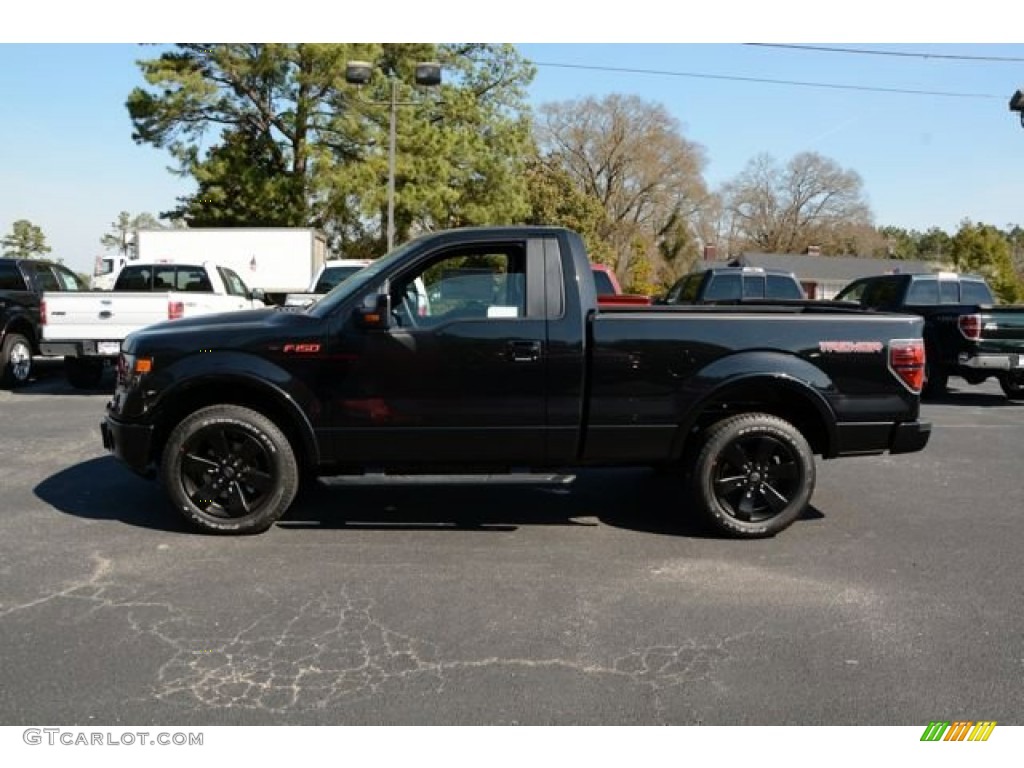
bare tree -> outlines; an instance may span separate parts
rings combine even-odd
[[[632,96],[611,95],[599,100],[592,97],[544,105],[540,110],[536,133],[544,156],[565,170],[579,190],[599,201],[607,216],[602,235],[616,252],[615,270],[624,283],[636,283],[631,274],[643,274],[648,282],[655,273],[655,260],[675,260],[694,238],[691,220],[709,198],[701,172],[706,162],[703,147],[682,137],[679,122],[661,105]]]
[[[754,158],[737,178],[726,185],[723,193],[736,230],[747,246],[770,252],[801,252],[811,245],[820,245],[824,252],[834,254],[848,250],[849,238],[846,233],[871,225],[871,213],[863,197],[861,177],[854,171],[842,169],[835,161],[815,153],[800,153],[781,169],[774,158],[765,154]]]

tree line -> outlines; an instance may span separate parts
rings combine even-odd
[[[594,259],[613,267],[627,290],[656,294],[693,267],[706,245],[714,245],[719,255],[753,251],[800,253],[815,245],[823,255],[852,255],[926,260],[987,275],[1003,300],[1024,300],[1024,233],[1018,225],[1004,229],[965,220],[953,235],[933,227],[924,233],[874,224],[859,174],[811,151],[781,161],[767,154],[753,158],[739,175],[713,190],[706,183],[707,148],[686,138],[680,124],[661,104],[622,94],[544,104],[533,115],[525,100],[535,69],[509,44],[183,44],[139,64],[147,85],[133,90],[126,101],[135,142],[165,149],[175,161],[175,172],[196,182],[196,189],[159,217],[180,226],[311,226],[326,232],[334,252],[353,258],[381,256],[386,245],[389,99],[398,88],[395,225],[398,243],[423,232],[455,226],[526,223],[564,225],[581,232]],[[416,61],[440,61],[445,77],[440,88],[421,93],[411,85]],[[371,82],[358,89],[344,81],[345,64],[358,59],[375,65]],[[123,213],[103,244],[113,248],[131,217]]]

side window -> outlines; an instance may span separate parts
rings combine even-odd
[[[869,283],[865,281],[858,281],[844,288],[834,299],[838,301],[847,301],[861,303]]]
[[[960,301],[960,295],[959,283],[955,280],[941,280],[938,282],[939,288],[939,293],[940,303],[945,304],[958,304]]]
[[[963,304],[978,305],[991,305],[996,303],[989,289],[985,283],[977,280],[965,280],[960,283],[961,291],[961,296]]]
[[[398,324],[404,327],[431,326],[454,319],[508,319],[526,317],[525,249],[522,245],[490,246],[449,251],[428,261],[412,274],[405,275],[391,284],[392,307]]]
[[[704,299],[710,301],[737,300],[741,298],[741,276],[738,274],[724,274],[713,276],[705,292]]]
[[[804,298],[802,290],[799,284],[793,279],[778,275],[768,275],[767,282],[766,298],[773,299],[800,300]]]
[[[611,295],[615,294],[615,290],[610,278],[606,272],[598,270],[593,270],[593,274],[595,282],[596,291],[598,295]]]
[[[912,280],[905,299],[905,305],[910,306],[929,306],[939,304],[939,289],[938,280],[934,278],[926,278],[922,279]]]
[[[703,273],[697,273],[689,276],[683,286],[681,293],[681,300],[685,303],[696,303],[699,290],[703,277]]]
[[[25,291],[27,287],[20,271],[14,263],[7,263],[5,264],[0,264],[0,290]]]
[[[898,307],[903,281],[900,277],[893,278],[885,277],[868,282],[862,298],[862,305],[872,308],[885,308]]]
[[[228,268],[224,267],[220,271],[228,295],[238,296],[244,298],[248,298],[249,294],[247,286],[237,273]],[[212,290],[211,286],[206,290]],[[203,276],[206,280],[205,272]],[[206,281],[209,286],[209,280]]]
[[[83,291],[85,288],[80,279],[72,272],[63,266],[55,265],[54,270],[61,285],[63,290],[68,291]]]
[[[743,298],[757,299],[761,299],[765,298],[765,275],[743,275]]]
[[[60,285],[50,266],[46,264],[32,264],[30,268],[32,269],[37,290],[42,291],[60,291]]]

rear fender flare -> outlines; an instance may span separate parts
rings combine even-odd
[[[695,375],[692,380],[708,382],[708,387],[694,400],[691,395],[686,417],[681,421],[672,445],[672,460],[679,460],[693,429],[712,403],[729,398],[730,393],[754,386],[760,390],[786,393],[787,397],[810,407],[824,426],[826,442],[822,454],[827,458],[835,455],[838,443],[836,415],[824,392],[835,391],[835,385],[826,374],[812,364],[794,356],[768,352],[749,352],[722,358],[712,363]]]

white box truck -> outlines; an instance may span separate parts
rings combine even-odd
[[[113,279],[123,266],[134,262],[199,263],[211,261],[238,272],[249,288],[262,288],[271,303],[283,304],[286,294],[306,291],[314,274],[318,273],[327,258],[326,238],[320,231],[307,228],[229,228],[158,229],[137,229],[130,259],[119,261]]]

